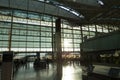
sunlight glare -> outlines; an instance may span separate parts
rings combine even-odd
[[[68,67],[64,67],[63,70],[63,76],[62,80],[73,80],[75,78],[71,75],[75,72],[74,71],[73,67],[67,66]]]
[[[70,44],[71,40],[67,39],[64,39],[64,45],[63,43],[64,47],[70,47],[72,45]]]

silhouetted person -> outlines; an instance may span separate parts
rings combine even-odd
[[[46,64],[48,68],[49,66],[49,60],[50,59],[46,58]]]
[[[34,65],[36,65],[40,63],[40,59],[38,58],[36,59],[35,60]]]

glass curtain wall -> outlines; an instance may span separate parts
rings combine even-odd
[[[9,35],[10,37],[11,25],[12,27],[11,50],[14,51],[19,52],[26,51],[24,52],[35,51],[40,51],[47,52],[45,51],[52,52],[53,48],[54,48],[52,44],[53,42],[54,44],[53,38],[54,40],[55,28],[55,23],[56,17],[51,16],[43,14],[32,12],[24,11],[20,10],[16,10],[0,9],[0,52],[3,51],[8,51],[9,43],[10,39]],[[90,25],[76,26],[70,25],[70,23],[65,20],[62,20],[61,28],[62,46],[62,51],[73,52],[73,53],[81,51],[80,50],[80,43],[82,42],[82,38],[85,38],[87,35],[87,38],[91,38],[95,36],[99,33],[106,33],[114,31],[119,29],[112,27],[114,26],[96,25]]]
[[[30,12],[25,11],[15,10],[13,12],[13,20],[11,23],[12,18],[11,14],[11,10],[2,9],[1,11],[0,9],[0,38],[1,36],[0,41],[0,51],[7,51],[9,46],[9,39],[10,29],[12,25],[12,32],[11,49],[13,51],[52,51],[52,34],[53,32],[51,31],[56,31],[51,29],[55,29],[55,24],[53,20],[56,20],[53,17],[46,15]]]
[[[61,38],[62,36],[62,51],[72,52],[77,53],[80,51],[80,45],[82,38],[81,40],[82,36],[81,38],[81,33],[80,26],[73,26],[68,22],[64,20],[63,19],[62,23]]]

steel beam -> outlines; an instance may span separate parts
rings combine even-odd
[[[77,3],[85,5],[96,6],[100,6],[98,0],[57,0],[55,1],[64,2],[62,3],[66,2]]]
[[[0,0],[0,7],[10,8],[24,10],[30,11],[34,12],[47,14],[59,17],[63,18],[70,19],[80,20],[80,17],[76,16],[75,14],[71,13],[68,11],[64,9],[60,8],[57,6],[50,4],[38,1],[32,0]]]

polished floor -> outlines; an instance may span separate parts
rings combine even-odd
[[[13,70],[14,69],[13,79],[11,80],[115,80],[117,79],[113,79],[99,76],[91,75],[86,76],[86,67],[80,66],[80,64],[76,63],[69,63],[62,65],[63,69],[62,67],[62,77],[63,78],[59,79],[57,73],[57,69],[56,64],[49,64],[49,66],[46,66],[48,67],[43,69],[37,68],[38,69],[34,68],[33,63],[34,62],[29,62],[26,64],[18,66],[20,67],[15,68],[14,66]],[[108,75],[108,71],[109,72],[111,68],[115,68],[120,70],[120,67],[114,67],[106,66],[94,65],[95,67],[93,71],[93,73],[98,74],[104,75]],[[119,80],[120,78],[120,72],[119,70],[119,75],[117,77],[119,78],[116,80]],[[1,73],[1,69],[2,71],[1,65],[0,67],[0,75]],[[1,80],[1,75],[0,76],[0,80]]]
[[[14,76],[13,80],[56,80],[56,75],[57,77],[56,72],[56,66],[52,64],[50,64],[48,65],[50,66],[45,69],[36,69],[33,67],[33,63],[31,61],[30,63],[26,63],[28,64],[22,66],[15,70],[14,75]],[[82,80],[82,70],[80,66],[81,65],[75,64],[65,64],[67,65],[63,65],[63,67],[62,80]]]

